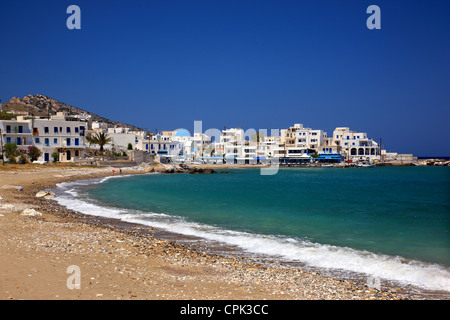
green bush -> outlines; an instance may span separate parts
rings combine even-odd
[[[55,163],[58,161],[59,157],[59,153],[57,152],[53,152],[51,156],[52,156],[54,164]]]
[[[16,158],[16,157],[20,155],[20,151],[18,150],[17,145],[16,143],[6,143],[4,146],[4,148],[5,156],[10,160],[7,162],[12,163],[17,163]]]
[[[23,164],[27,163],[27,159],[25,155],[24,154],[20,154],[18,161],[19,164]]]

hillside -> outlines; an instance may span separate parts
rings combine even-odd
[[[106,123],[110,126],[114,126],[130,128],[130,130],[143,130],[135,126],[111,120],[98,115],[76,107],[68,105],[64,103],[49,97],[38,94],[36,95],[29,95],[22,98],[13,97],[9,102],[3,103],[3,111],[12,111],[27,112],[35,116],[44,116],[56,114],[56,112],[65,112],[72,115],[74,114],[83,115],[91,115],[92,121],[97,121]]]

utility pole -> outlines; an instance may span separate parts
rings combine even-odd
[[[0,148],[2,149],[0,149],[2,157],[2,165],[5,165],[4,161],[4,157],[3,142],[3,136],[1,128],[0,130]]]
[[[380,137],[379,152],[380,158],[380,162],[383,162],[382,151],[382,138]]]

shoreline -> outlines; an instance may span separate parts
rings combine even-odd
[[[19,171],[0,170],[0,184],[22,185],[23,191],[12,189],[0,189],[1,201],[0,219],[2,230],[2,269],[0,299],[170,299],[255,300],[270,299],[302,300],[319,299],[358,299],[439,299],[439,297],[407,292],[403,289],[382,286],[381,290],[370,288],[354,280],[335,278],[299,267],[293,268],[272,265],[266,266],[259,261],[252,261],[237,255],[219,256],[203,244],[191,246],[179,241],[176,234],[166,233],[166,238],[174,237],[174,241],[164,240],[164,232],[153,228],[112,219],[84,215],[61,206],[54,201],[34,197],[38,191],[56,188],[57,183],[113,176],[110,168],[60,167],[33,165]],[[82,279],[80,290],[69,290],[66,285],[67,276],[66,269],[69,265],[80,265]],[[42,212],[42,216],[31,217],[19,215],[26,206]],[[147,173],[145,169],[135,170],[124,168],[122,175]],[[37,274],[41,276],[41,282],[34,282]],[[4,208],[6,204],[10,204],[10,210]],[[12,262],[5,265],[6,258]],[[52,261],[50,266],[46,261]]]

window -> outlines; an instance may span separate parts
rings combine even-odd
[[[154,148],[153,144],[151,144],[151,150],[155,149]]]
[[[351,137],[347,136],[347,140],[351,139],[349,138]]]
[[[54,142],[53,142],[55,145],[58,144],[58,139],[56,138],[54,138]]]
[[[49,127],[44,127],[44,133],[49,133]]]
[[[75,127],[74,130],[75,133],[79,133],[79,128],[77,127]]]
[[[23,126],[18,126],[18,133],[23,133]]]
[[[149,147],[147,143],[146,145],[146,149],[147,151]]]
[[[6,133],[11,133],[11,127],[12,126],[8,125],[6,127]]]
[[[71,128],[69,127],[66,128],[66,133],[71,133]]]
[[[67,146],[71,146],[71,139],[70,138],[66,138],[66,142]]]
[[[75,142],[75,146],[79,146],[79,138],[75,138],[74,141],[75,139],[74,144]]]
[[[58,127],[54,127],[54,133],[58,133]]]
[[[49,138],[45,138],[44,142],[45,146],[47,146],[48,148],[49,144]]]
[[[35,142],[36,144],[40,144],[40,138],[35,138]]]
[[[11,137],[6,137],[6,143],[11,143]]]

